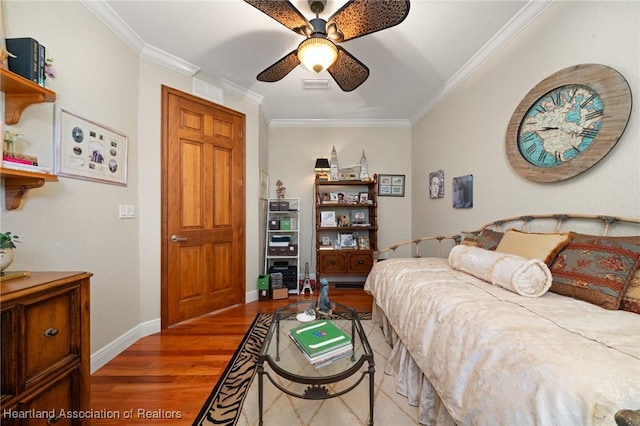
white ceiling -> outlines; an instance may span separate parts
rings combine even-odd
[[[408,17],[397,26],[340,44],[370,69],[370,77],[353,92],[342,92],[327,72],[316,74],[299,66],[279,82],[268,83],[256,81],[257,74],[297,47],[303,38],[243,1],[239,0],[203,0],[197,1],[85,0],[84,4],[143,56],[178,69],[187,74],[202,73],[213,78],[225,89],[262,103],[271,123],[326,122],[410,123],[416,120],[549,5],[550,1],[490,1],[480,0],[454,1],[412,0]],[[329,91],[303,90],[304,79],[329,80]],[[328,0],[322,18],[326,19],[344,4],[344,0]],[[313,18],[306,0],[293,0],[293,4],[309,19]]]

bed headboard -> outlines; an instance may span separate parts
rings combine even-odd
[[[395,257],[414,257],[435,256],[441,257],[446,256],[452,247],[462,242],[464,235],[471,236],[477,236],[482,230],[487,229],[502,231],[512,228],[529,232],[554,232],[571,231],[591,235],[614,236],[623,236],[640,235],[640,218],[631,218],[603,215],[573,214],[537,214],[512,217],[491,222],[474,231],[462,231],[460,235],[423,237],[399,243],[380,250],[374,253],[374,261],[382,260]],[[421,255],[421,249],[426,255]]]

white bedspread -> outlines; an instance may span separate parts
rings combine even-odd
[[[424,258],[420,259],[391,259],[375,264],[367,280],[364,289],[370,292],[410,354],[437,392],[453,420],[460,425],[569,425],[614,424],[613,415],[621,408],[640,409],[640,315],[622,311],[608,311],[596,306],[549,292],[540,298],[527,298],[492,285],[465,273],[451,269],[446,259]]]

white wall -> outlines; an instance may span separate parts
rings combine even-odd
[[[81,2],[29,2],[4,0],[6,37],[33,37],[47,47],[48,56],[53,57],[58,77],[46,83],[57,95],[57,104],[84,117],[110,126],[129,135],[129,182],[127,188],[61,177],[59,181],[29,192],[19,210],[2,211],[2,230],[12,230],[23,242],[16,252],[15,269],[40,270],[86,270],[94,273],[91,288],[91,351],[103,363],[142,335],[158,330],[160,316],[161,88],[163,84],[191,94],[192,78],[142,58],[108,29]],[[246,114],[246,238],[247,244],[245,277],[249,294],[253,291],[259,270],[261,248],[255,243],[261,236],[258,196],[259,169],[268,165],[266,158],[264,120],[255,101],[225,92],[223,105]],[[45,167],[53,165],[53,104],[42,104],[28,107],[17,127],[25,133],[25,141],[20,150],[37,155]],[[137,210],[137,219],[118,220],[118,204],[134,204]]]
[[[332,148],[335,144],[340,167],[359,164],[363,149],[368,161],[370,177],[374,174],[404,174],[411,177],[411,131],[409,127],[355,128],[346,127],[336,128],[285,128],[273,127],[269,133],[269,155],[270,197],[276,197],[275,182],[280,179],[286,187],[286,198],[301,198],[301,216],[300,223],[301,235],[299,248],[301,265],[309,261],[311,274],[315,273],[315,256],[313,214],[314,181],[315,177],[314,166],[317,157],[330,158]],[[404,197],[379,197],[378,221],[379,225],[378,247],[382,248],[400,240],[410,239],[412,179],[407,179]]]
[[[587,213],[639,217],[640,211],[640,122],[635,105],[626,131],[614,149],[602,161],[586,172],[563,182],[543,184],[529,181],[514,172],[505,154],[505,133],[511,115],[524,95],[540,81],[560,69],[579,63],[600,63],[613,67],[625,76],[630,85],[635,104],[639,98],[640,46],[640,2],[555,2],[533,23],[525,29],[413,127],[413,219],[412,233],[414,237],[476,229],[492,220],[524,214],[543,213]],[[474,207],[470,209],[452,209],[452,177],[473,173],[474,179]],[[444,168],[446,182],[444,199],[430,199],[427,190],[428,172]]]

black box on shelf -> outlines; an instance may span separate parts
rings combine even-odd
[[[290,205],[288,201],[279,201],[279,206],[278,210],[283,211],[288,211]]]
[[[269,204],[269,211],[279,211],[279,202],[277,201],[270,201]]]
[[[270,219],[269,222],[269,230],[279,230],[280,228],[280,220],[278,219]]]

